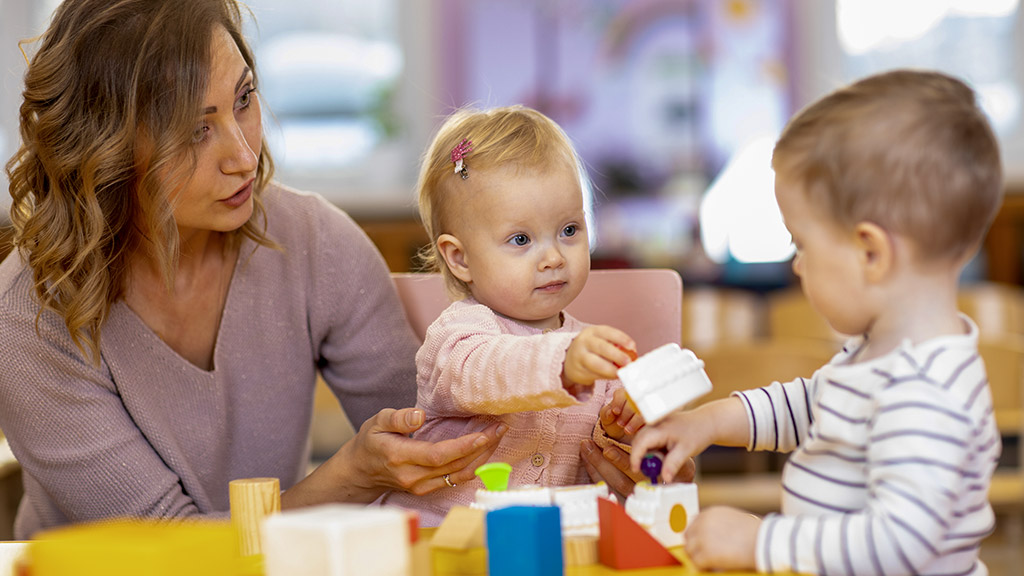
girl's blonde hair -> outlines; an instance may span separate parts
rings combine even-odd
[[[497,168],[538,172],[566,165],[576,174],[585,197],[590,191],[590,184],[582,163],[569,138],[557,123],[538,111],[519,105],[484,110],[458,109],[446,119],[428,148],[423,159],[417,185],[420,217],[431,243],[419,253],[424,270],[441,273],[450,292],[456,296],[469,296],[469,290],[466,284],[451,274],[437,250],[437,239],[442,234],[451,233],[458,200],[456,192],[459,187],[473,186],[473,173]],[[470,141],[472,149],[465,158],[468,176],[466,180],[455,172],[450,152],[464,140]]]
[[[7,164],[16,247],[33,272],[40,316],[46,308],[59,314],[80,351],[100,363],[100,333],[113,303],[124,295],[131,258],[142,250],[156,260],[169,286],[177,263],[179,242],[169,193],[188,182],[196,163],[192,139],[200,117],[211,70],[211,48],[214,29],[220,25],[229,32],[247,65],[256,72],[252,53],[242,35],[242,13],[234,0],[68,0],[61,4],[28,67],[20,114],[21,146]],[[266,222],[260,195],[273,174],[273,164],[265,144],[257,167],[253,216],[232,238],[247,237],[262,245],[275,245],[265,236]]]
[[[1001,203],[1003,192],[1002,171],[998,143],[972,89],[956,78],[932,71],[897,70],[868,77],[832,93],[799,112],[787,125],[776,145],[772,161],[775,172],[801,186],[811,202],[825,210],[839,224],[850,227],[866,220],[912,239],[924,259],[961,258],[978,248]]]

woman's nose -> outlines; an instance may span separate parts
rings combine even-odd
[[[251,145],[245,131],[235,122],[225,143],[226,149],[222,164],[224,173],[241,173],[245,174],[255,172],[258,164],[258,155]]]

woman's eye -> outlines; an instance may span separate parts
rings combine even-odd
[[[578,225],[567,225],[563,230],[563,235],[570,237],[575,236],[578,230]]]
[[[256,88],[250,86],[238,97],[236,109],[243,109],[248,108],[251,104],[252,98]]]
[[[193,134],[192,139],[193,143],[199,143],[206,139],[206,135],[210,129],[208,125],[204,123],[203,125],[197,126]]]
[[[529,237],[524,234],[517,234],[510,239],[509,241],[517,246],[526,246],[529,242]]]

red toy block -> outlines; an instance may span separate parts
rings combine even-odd
[[[628,515],[623,507],[608,499],[598,498],[598,507],[600,531],[598,546],[598,557],[601,564],[619,570],[628,570],[653,567],[681,565],[680,560],[673,555],[648,532]]]

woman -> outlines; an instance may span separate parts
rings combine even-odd
[[[335,501],[370,502],[390,488],[423,493],[472,478],[474,468],[488,459],[505,429],[498,426],[434,445],[407,437],[422,424],[422,411],[398,408],[414,404],[414,356],[417,346],[378,252],[349,217],[320,199],[271,184],[272,162],[264,147],[253,56],[241,33],[241,15],[235,0],[74,0],[60,5],[26,74],[20,118],[22,146],[8,164],[16,249],[0,266],[0,336],[6,355],[0,366],[0,424],[24,470],[25,493],[14,528],[18,539],[67,523],[124,515],[169,518],[226,516],[228,481],[241,477],[272,476],[281,479],[283,509]],[[313,387],[318,369],[360,431],[322,466],[306,476]],[[592,473],[624,491],[632,486],[625,457],[613,464],[597,451],[586,454]]]
[[[22,147],[8,165],[17,249],[0,267],[0,329],[7,358],[0,370],[0,423],[24,469],[25,494],[16,523],[16,537],[25,538],[46,527],[110,516],[182,517],[226,514],[228,481],[238,477],[273,476],[282,479],[284,508],[331,501],[370,502],[388,487],[423,492],[443,486],[445,473],[456,481],[470,479],[474,463],[486,461],[500,432],[494,428],[444,445],[415,443],[406,437],[423,420],[419,411],[386,409],[413,404],[413,357],[417,346],[378,253],[349,218],[319,199],[270,184],[271,159],[264,149],[252,56],[240,33],[240,13],[233,1],[79,0],[61,5],[28,70],[21,119]],[[363,424],[356,438],[305,479],[313,386],[317,368],[341,399],[352,421]]]

